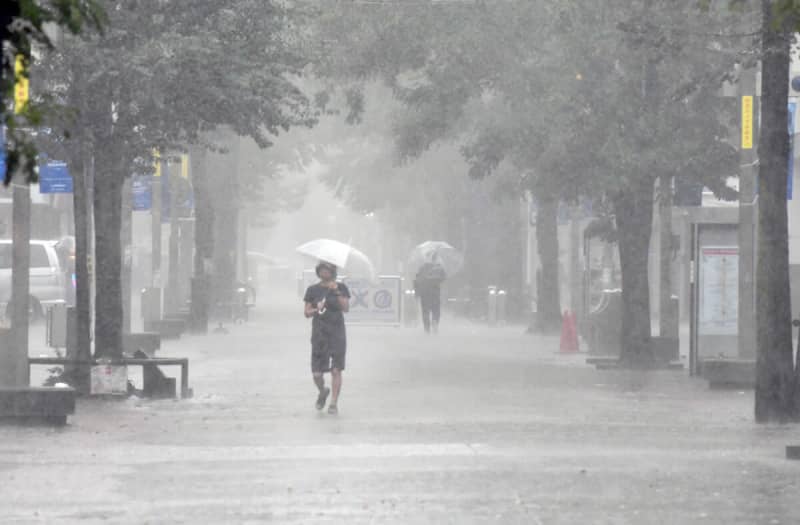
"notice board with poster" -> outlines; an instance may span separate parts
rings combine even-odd
[[[692,231],[692,259],[690,269],[690,351],[689,360],[690,370],[693,375],[702,374],[702,362],[707,359],[740,359],[748,357],[740,355],[739,344],[740,312],[740,261],[741,251],[738,245],[738,223],[725,221],[739,220],[732,212],[730,216],[718,214],[699,217],[707,221],[693,223]]]
[[[739,251],[737,246],[705,246],[700,249],[699,280],[700,289],[699,300],[699,335],[737,335],[738,331],[739,264]]]
[[[402,278],[398,276],[381,276],[374,283],[367,280],[344,278],[343,282],[348,286],[351,295],[350,304],[350,310],[346,317],[347,324],[378,325],[386,325],[397,326],[401,325],[402,301]]]

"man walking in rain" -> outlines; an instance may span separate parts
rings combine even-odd
[[[319,410],[324,409],[328,396],[332,394],[331,401],[328,407],[328,414],[338,414],[338,401],[342,384],[342,373],[345,369],[346,337],[344,314],[349,311],[350,292],[346,285],[336,281],[337,267],[327,262],[320,262],[316,268],[316,273],[321,282],[309,287],[306,291],[304,299],[305,305],[305,318],[312,318],[312,331],[311,342],[312,346],[311,365],[313,380],[319,391],[315,407]],[[332,377],[332,390],[326,387],[324,377],[325,372],[330,372]]]
[[[420,300],[424,329],[426,333],[433,332],[437,334],[441,315],[441,285],[445,280],[447,276],[444,268],[439,261],[438,255],[434,252],[429,259],[419,270],[414,281],[414,287],[415,293]]]

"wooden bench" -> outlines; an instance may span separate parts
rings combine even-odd
[[[192,391],[189,387],[188,381],[189,367],[189,358],[124,358],[112,360],[112,364],[131,366],[181,366],[181,371],[180,394],[181,398],[188,398],[192,397]],[[66,358],[50,357],[33,357],[28,359],[29,366],[36,365],[59,365],[64,366],[72,364],[75,365],[88,365],[92,366],[101,364],[99,360],[83,361],[78,361]]]

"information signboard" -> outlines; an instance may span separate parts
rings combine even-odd
[[[738,296],[739,252],[738,247],[724,246],[705,246],[700,249],[699,304],[699,317],[698,321],[699,335],[738,335]]]
[[[398,276],[380,276],[375,283],[367,280],[342,277],[341,279],[347,286],[351,293],[350,310],[346,317],[347,325],[387,325],[400,326],[402,318],[402,278]],[[304,270],[299,280],[299,292],[302,297],[308,287],[320,281],[313,270]]]
[[[73,193],[73,181],[65,162],[53,161],[49,161],[39,167],[39,190],[41,194],[69,193]]]
[[[400,326],[401,322],[402,308],[402,278],[398,276],[380,276],[374,284],[368,280],[350,279],[343,279],[351,292],[350,310],[346,317],[347,324],[390,325]]]
[[[150,210],[152,205],[152,176],[148,175],[134,175],[132,179],[131,189],[132,193],[132,209],[135,211],[141,211]]]

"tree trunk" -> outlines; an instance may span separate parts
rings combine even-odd
[[[795,418],[795,380],[792,346],[788,242],[787,173],[789,148],[787,103],[790,56],[791,33],[775,27],[772,10],[774,2],[763,0],[762,73],[762,121],[759,142],[759,172],[757,292],[757,377],[755,397],[755,417],[757,422],[785,422]]]
[[[82,151],[73,170],[73,209],[75,232],[75,277],[76,281],[75,302],[75,349],[68,347],[68,351],[73,351],[74,355],[66,356],[79,361],[89,361],[91,357],[91,287],[89,267],[89,260],[90,244],[89,237],[91,216],[90,212],[89,189],[87,181],[89,175],[90,163],[87,152]],[[90,389],[90,371],[88,365],[81,365],[70,369],[72,384],[81,394],[88,394]]]
[[[132,179],[127,178],[123,185],[121,221],[121,242],[123,257],[121,276],[123,311],[123,333],[130,333],[132,329],[132,276],[133,254],[133,213],[132,190]]]
[[[537,289],[538,329],[543,333],[559,333],[561,326],[561,311],[559,277],[559,251],[557,218],[558,214],[558,199],[551,196],[542,196],[538,201],[536,230],[538,253],[541,266],[541,272],[537,277]]]
[[[215,227],[214,273],[213,284],[213,304],[223,305],[231,303],[233,299],[233,293],[236,276],[239,216],[238,209],[229,202],[218,202],[230,196],[226,195],[217,199],[217,205]],[[224,307],[217,312],[223,319],[227,317],[228,309]]]
[[[95,225],[96,287],[97,291],[95,303],[95,356],[114,359],[122,357],[122,324],[123,320],[121,278],[121,233],[122,191],[124,180],[124,174],[121,168],[124,164],[121,160],[102,152],[97,158],[97,175],[94,182],[94,204],[95,216],[99,219]]]
[[[659,179],[659,197],[658,201],[659,211],[659,241],[660,245],[659,254],[659,336],[677,338],[679,334],[674,331],[677,324],[678,311],[673,309],[672,298],[672,212],[673,205],[672,179],[670,175],[662,174]]]
[[[654,179],[645,176],[644,180],[633,183],[631,188],[620,192],[614,200],[614,205],[619,238],[618,242],[622,280],[621,361],[624,365],[637,368],[651,366],[654,362],[651,345],[651,323],[649,277],[648,264],[653,215],[653,201]]]
[[[30,383],[28,362],[29,340],[29,310],[30,304],[29,291],[30,247],[30,218],[31,206],[29,186],[24,182],[13,182],[12,225],[12,288],[10,308],[11,334],[11,348],[7,350],[11,356],[4,364],[2,386],[16,388],[28,387]]]
[[[190,154],[192,165],[190,173],[194,195],[195,209],[195,246],[194,269],[191,290],[190,307],[191,329],[193,333],[207,333],[208,323],[210,305],[210,287],[207,267],[210,263],[214,250],[214,227],[215,217],[213,203],[209,187],[208,174],[206,163],[206,153],[200,147]]]

